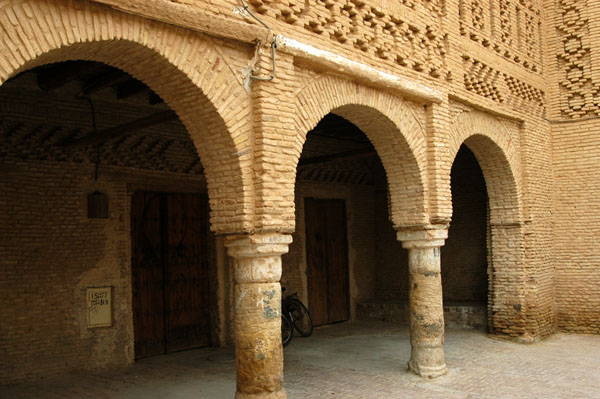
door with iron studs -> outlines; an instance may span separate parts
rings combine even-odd
[[[138,191],[133,195],[131,204],[132,282],[134,322],[135,358],[141,358],[191,348],[210,345],[209,285],[208,264],[208,201],[206,195],[194,194],[164,193]]]

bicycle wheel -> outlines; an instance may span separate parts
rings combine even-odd
[[[293,336],[293,329],[292,324],[288,318],[283,315],[281,317],[281,327],[282,339],[282,343],[284,347],[288,345],[291,340]]]
[[[288,306],[293,318],[293,324],[295,328],[301,336],[306,337],[312,335],[313,331],[313,327],[311,318],[307,308],[303,305],[301,301],[297,299],[293,299]]]

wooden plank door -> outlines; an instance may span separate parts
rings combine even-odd
[[[161,354],[165,352],[164,339],[165,331],[164,316],[165,312],[164,305],[163,250],[161,232],[164,221],[161,217],[161,196],[155,193],[137,192],[132,197],[131,219],[132,267],[132,288],[134,327],[135,356],[139,358]]]
[[[210,341],[208,254],[208,201],[206,196],[194,194],[173,194],[136,192],[132,199],[132,274],[135,352],[137,358],[167,353],[179,350],[208,345]]]
[[[321,325],[348,320],[349,309],[348,286],[348,258],[345,202],[342,200],[305,198],[305,207],[307,267],[309,306],[314,325]]]
[[[184,349],[208,345],[210,336],[209,325],[209,299],[207,243],[207,200],[200,195],[182,194],[170,194],[168,198],[168,260],[166,264],[165,304],[166,314],[166,351],[171,352]]]
[[[344,200],[328,200],[325,206],[327,209],[326,222],[327,232],[328,264],[327,271],[328,293],[328,317],[330,323],[348,320],[349,301],[348,261],[346,208]]]

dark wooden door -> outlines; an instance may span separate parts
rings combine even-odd
[[[206,196],[190,194],[175,194],[136,192],[132,200],[132,271],[135,348],[136,358],[145,357],[209,344],[209,292],[207,247],[208,243],[208,205]]]
[[[305,205],[306,245],[307,257],[307,275],[308,281],[309,307],[314,325],[320,325],[349,320],[348,257],[345,202],[342,200],[305,198]]]
[[[166,340],[167,352],[207,345],[209,344],[209,298],[207,244],[207,204],[205,199],[197,195],[179,194],[172,194],[167,197],[168,207],[168,258],[166,264],[165,300],[166,316]]]
[[[131,217],[132,273],[132,287],[135,351],[136,357],[145,357],[164,353],[165,322],[163,264],[163,253],[161,233],[163,222],[161,218],[161,197],[155,193],[136,192],[132,199]]]

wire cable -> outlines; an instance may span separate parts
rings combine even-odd
[[[262,81],[272,81],[276,76],[276,43],[274,39],[271,45],[272,67],[272,74],[268,77],[261,77],[251,74],[249,76],[250,79]],[[242,4],[243,9],[253,18],[266,28],[271,34],[272,32],[271,27],[258,17],[255,13],[250,10],[248,6],[244,0],[240,0]],[[258,41],[257,46],[257,56],[262,44],[261,41]]]

